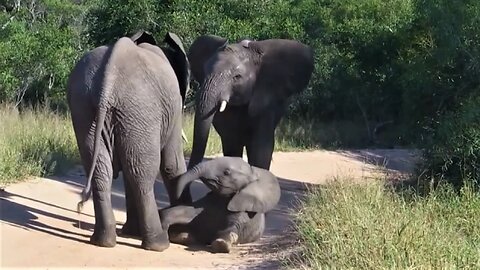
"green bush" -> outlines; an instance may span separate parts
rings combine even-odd
[[[94,47],[110,44],[122,37],[131,35],[141,29],[147,30],[156,35],[161,35],[161,31],[165,29],[164,19],[160,15],[160,10],[166,8],[164,1],[146,0],[139,1],[133,0],[93,0],[90,3],[86,18],[84,23],[87,27],[86,33],[89,39],[90,44]]]
[[[315,49],[317,66],[316,71],[311,83],[312,88],[306,94],[310,100],[305,106],[299,106],[301,110],[306,110],[324,119],[333,118],[365,121],[390,119],[395,116],[395,109],[398,105],[400,92],[395,86],[394,82],[398,77],[397,52],[402,46],[403,39],[408,37],[408,32],[411,27],[416,15],[413,1],[394,0],[382,1],[373,0],[369,1],[300,1],[297,10],[298,20],[302,22],[307,38],[307,42]]]
[[[453,184],[458,187],[467,183],[476,185],[480,184],[480,99],[477,98],[462,105],[458,110],[443,117],[437,122],[435,127],[430,130],[432,134],[427,140],[423,158],[423,163],[419,170],[419,184],[424,190],[430,188],[432,184],[436,185],[440,181],[445,181]]]
[[[304,93],[292,99],[288,115],[325,122],[349,122],[364,126],[362,136],[371,144],[375,138],[374,129],[381,123],[392,122],[388,132],[397,131],[398,143],[421,143],[420,139],[425,136],[425,128],[455,108],[473,93],[480,82],[480,32],[480,1],[468,0],[454,3],[447,0],[430,1],[424,0],[368,0],[362,1],[290,0],[240,1],[227,0],[171,0],[167,1],[99,0],[78,1],[64,0],[45,0],[30,6],[29,1],[20,1],[17,7],[13,1],[0,2],[0,47],[0,102],[31,104],[48,103],[55,107],[66,108],[64,95],[67,76],[74,64],[85,51],[99,45],[110,44],[120,37],[131,34],[140,29],[150,30],[160,41],[168,30],[181,36],[187,48],[198,35],[211,34],[223,36],[234,42],[244,38],[256,39],[279,38],[297,39],[311,46],[315,52],[315,70],[309,86]]]
[[[451,1],[445,0],[434,1],[416,0],[417,15],[407,41],[399,52],[398,61],[402,68],[397,80],[400,85],[402,103],[400,107],[400,121],[407,124],[411,139],[426,135],[425,126],[438,121],[439,117],[452,111],[477,91],[480,83],[480,35],[480,26],[478,18],[480,18],[480,1],[470,0],[455,4]]]
[[[85,44],[80,34],[83,30],[83,17],[84,9],[82,5],[75,4],[71,1],[63,1],[48,0],[35,2],[31,5],[24,1],[16,8],[0,13],[0,24],[2,28],[0,32],[0,102],[31,104],[48,103],[55,107],[65,108],[65,88],[67,78],[76,61],[86,48]]]

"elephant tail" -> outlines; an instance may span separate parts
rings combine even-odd
[[[121,38],[115,43],[110,55],[110,58],[106,64],[104,73],[109,75],[104,77],[98,103],[98,109],[96,117],[96,124],[94,138],[93,154],[89,171],[86,185],[83,190],[81,196],[81,200],[77,205],[77,212],[81,213],[85,202],[89,199],[92,192],[92,182],[93,174],[96,168],[102,131],[104,127],[109,105],[108,102],[113,91],[114,85],[116,78],[115,63],[116,59],[128,46],[134,43],[128,38]]]
[[[92,190],[92,181],[94,170],[95,170],[99,152],[99,146],[101,137],[101,133],[103,129],[106,116],[107,112],[106,108],[99,106],[99,110],[97,112],[96,120],[96,124],[94,138],[94,145],[93,152],[92,161],[89,172],[86,185],[83,190],[81,196],[81,201],[77,205],[77,212],[81,214],[83,207],[84,203],[89,200]]]

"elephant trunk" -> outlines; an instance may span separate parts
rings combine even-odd
[[[177,183],[177,195],[176,193],[177,198],[180,198],[185,188],[191,183],[195,180],[200,178],[205,172],[207,165],[204,163],[195,166],[180,177]]]
[[[229,86],[222,82],[222,75],[215,75],[206,78],[197,97],[196,104],[196,110],[194,124],[194,130],[193,147],[188,167],[189,169],[198,164],[203,160],[208,139],[210,128],[215,114],[217,110],[224,111],[228,97],[224,96],[221,90],[227,90]]]

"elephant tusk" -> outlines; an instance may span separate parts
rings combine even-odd
[[[223,112],[225,109],[227,105],[227,101],[223,100],[220,107],[219,112]]]
[[[183,129],[182,130],[182,138],[187,144],[188,142],[188,140],[185,133]]]

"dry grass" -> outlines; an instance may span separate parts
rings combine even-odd
[[[297,216],[297,229],[303,245],[303,253],[291,262],[295,268],[301,267],[319,269],[480,269],[480,224],[478,220],[480,213],[480,195],[467,187],[462,190],[460,194],[454,192],[450,187],[444,186],[425,197],[418,196],[412,191],[397,192],[385,187],[382,181],[361,185],[341,181],[311,191]]]
[[[27,110],[20,112],[11,106],[0,104],[0,183],[4,184],[14,182],[30,176],[45,176],[58,172],[72,164],[79,161],[77,147],[70,118],[56,114],[45,109]]]
[[[21,112],[9,105],[3,104],[0,107],[0,183],[11,183],[30,176],[45,176],[61,171],[74,163],[79,163],[79,159],[77,147],[70,117],[53,113],[47,109],[28,109]],[[345,123],[341,124],[323,125],[313,121],[284,119],[276,130],[275,151],[298,151],[345,145],[342,141],[353,140],[357,138],[343,131],[353,127],[352,124]],[[185,113],[183,127],[189,142],[184,144],[184,155],[189,156],[191,152],[193,139],[194,118],[193,114]],[[222,152],[220,138],[212,126],[205,155],[214,155]]]

